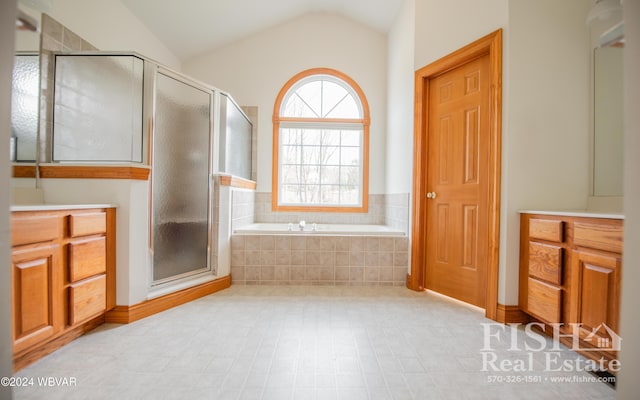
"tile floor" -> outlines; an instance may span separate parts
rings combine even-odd
[[[483,323],[489,323],[478,310],[429,293],[418,293],[396,287],[233,286],[226,290],[128,325],[106,324],[19,372],[16,376],[34,379],[34,387],[15,388],[15,399],[243,399],[304,400],[353,399],[613,399],[616,392],[600,382],[553,383],[554,378],[591,380],[589,373],[544,372],[543,352],[533,353],[529,372],[482,372]],[[509,350],[511,334],[501,339],[492,339],[490,346],[500,360],[526,359],[528,353]],[[75,378],[76,386],[39,387],[37,379],[42,377]],[[563,360],[575,360],[575,353],[563,349],[559,357]],[[527,339],[519,330],[515,344],[521,348]],[[530,379],[531,383],[505,383],[509,380]]]

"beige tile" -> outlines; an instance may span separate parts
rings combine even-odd
[[[302,265],[306,264],[306,252],[304,251],[292,251],[291,254],[291,264],[294,265]]]
[[[273,266],[262,266],[261,269],[260,275],[260,279],[264,281],[273,281],[275,278],[275,267]]]
[[[63,45],[73,51],[82,51],[82,39],[76,34],[70,30],[64,27],[63,32],[63,39],[62,41]]]
[[[370,282],[379,282],[380,280],[380,268],[378,267],[365,267],[365,273],[364,277],[365,281]]]
[[[409,239],[406,237],[403,237],[399,238],[395,238],[395,251],[400,251],[405,252],[409,250]]]
[[[50,51],[62,51],[63,47],[62,43],[49,36],[43,36],[42,39],[42,48]]]
[[[290,271],[290,278],[293,283],[293,281],[300,282],[305,280],[305,273],[306,267],[304,266],[291,266]]]
[[[292,236],[291,239],[291,249],[294,250],[305,250],[306,248],[306,238],[303,236]]]
[[[335,266],[340,267],[345,266],[349,266],[350,258],[350,253],[348,252],[336,252],[335,255]]]
[[[352,282],[363,282],[364,280],[364,267],[357,267],[351,266],[350,269],[349,280]]]
[[[344,237],[340,237],[340,239],[336,241],[336,251],[349,251],[350,247],[350,243],[349,239]]]
[[[260,250],[260,236],[257,236],[254,235],[250,236],[245,236],[245,250],[249,251],[254,250]]]
[[[319,268],[318,266],[319,272],[319,279],[323,281],[329,281],[333,282],[335,279],[335,268],[332,266],[320,266]]]
[[[383,282],[389,282],[393,281],[393,271],[394,271],[393,267],[380,267],[379,270],[380,281]]]
[[[394,251],[395,247],[395,238],[385,237],[381,238],[379,238],[379,250],[382,251],[390,252]]]
[[[377,237],[367,237],[365,243],[365,251],[369,252],[378,251],[380,246],[380,239]]]
[[[350,238],[350,246],[349,250],[352,252],[357,252],[364,251],[365,249],[365,238],[363,237],[357,237],[353,236],[351,237]]]
[[[394,266],[397,267],[407,267],[408,265],[408,253],[406,252],[395,252],[394,255]]]
[[[258,281],[260,278],[260,273],[261,267],[257,266],[247,266],[245,269],[245,280],[248,281]]]
[[[317,281],[320,279],[320,275],[319,266],[307,266],[305,269],[305,280],[308,281]]]
[[[336,281],[348,281],[349,279],[349,267],[336,267],[335,270],[335,277]]]
[[[266,235],[264,235],[260,237],[260,249],[263,250],[274,250],[275,248],[275,240],[274,236]]]
[[[271,266],[275,265],[275,251],[273,250],[262,250],[264,251],[260,251],[260,264],[264,266]]]
[[[231,247],[232,251],[239,250],[244,250],[245,248],[245,236],[241,235],[234,235],[232,236],[231,237]]]
[[[245,252],[243,251],[232,251],[231,258],[231,265],[232,267],[237,266],[244,266],[245,264]]]
[[[290,279],[290,267],[288,266],[276,266],[274,269],[274,279],[277,281],[289,281]]]
[[[408,268],[393,268],[393,281],[396,282],[405,282],[407,277],[408,272]]]
[[[379,252],[375,252],[371,251],[373,252],[365,252],[365,266],[370,267],[377,267],[379,264]]]
[[[276,251],[275,264],[275,265],[280,266],[287,266],[291,264],[291,252],[289,251]]]
[[[364,252],[360,251],[355,252],[353,251],[351,252],[350,253],[350,266],[357,266],[361,267],[364,266]]]
[[[245,264],[247,265],[256,266],[261,264],[261,252],[259,251],[246,251],[245,254]]]
[[[231,269],[231,273],[233,282],[235,283],[238,281],[244,281],[245,279],[245,268],[243,267],[232,266]]]
[[[43,14],[42,16],[41,25],[42,34],[50,37],[59,42],[62,42],[63,25],[54,19],[47,15]]]
[[[291,249],[291,240],[290,236],[284,235],[280,236],[276,236],[275,239],[275,246],[276,250],[281,251],[285,250],[288,251]]]
[[[394,253],[390,252],[380,252],[379,255],[379,261],[378,265],[382,267],[390,267],[394,265]]]

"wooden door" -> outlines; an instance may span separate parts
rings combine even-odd
[[[489,55],[485,55],[429,80],[428,115],[427,203],[426,214],[426,288],[483,308],[486,304],[488,247],[489,161],[489,140],[490,64]]]
[[[47,244],[33,248],[14,250],[12,257],[13,327],[14,353],[17,353],[54,335],[60,330],[63,324],[59,289],[62,272],[60,270],[60,246],[53,244]]]

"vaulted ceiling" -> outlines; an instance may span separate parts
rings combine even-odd
[[[265,29],[275,26],[302,15],[313,12],[337,13],[381,32],[387,32],[404,0],[179,0],[120,0],[128,8],[179,58],[184,61]]]

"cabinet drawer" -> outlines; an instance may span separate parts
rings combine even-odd
[[[596,224],[577,222],[574,225],[574,245],[612,252],[621,254],[623,249],[623,229],[622,224]]]
[[[558,285],[561,285],[562,281],[562,264],[563,260],[562,255],[562,247],[540,243],[530,242],[529,245],[529,258],[528,271],[530,276]]]
[[[56,240],[60,236],[61,218],[56,215],[14,215],[12,217],[12,225],[11,230],[13,246]]]
[[[529,234],[530,238],[534,238],[556,242],[563,242],[563,221],[557,220],[549,220],[545,219],[531,218],[529,222]]]
[[[105,233],[106,231],[106,212],[94,212],[92,213],[74,213],[69,216],[69,233],[70,237],[86,236],[87,235]]]
[[[545,322],[553,323],[560,322],[561,316],[561,304],[562,296],[561,289],[532,278],[528,278],[528,312],[538,317]]]
[[[86,278],[92,276],[106,272],[106,241],[105,237],[98,237],[92,239],[70,243],[68,251],[69,277],[69,282],[75,282]]]
[[[104,274],[81,282],[76,283],[70,286],[69,291],[69,324],[74,325],[98,314],[105,311],[106,307],[106,278]]]

